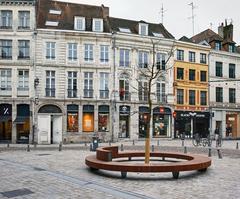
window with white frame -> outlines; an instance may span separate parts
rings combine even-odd
[[[46,42],[46,59],[55,59],[56,43],[54,42]]]
[[[77,96],[77,72],[71,72],[73,71],[69,72],[68,73],[68,97],[71,98],[76,98]]]
[[[93,44],[87,44],[83,45],[85,46],[84,60],[87,61],[93,61]]]
[[[130,79],[128,74],[121,74],[119,82],[119,93],[120,101],[129,101],[131,100],[131,96],[129,86],[130,88],[129,83],[129,79]]]
[[[139,96],[139,101],[147,101],[148,99],[148,82],[146,80],[142,80],[138,82],[138,88],[139,86],[138,90],[139,88],[138,92]]]
[[[1,69],[0,72],[0,89],[3,90],[11,90],[12,88],[11,75],[12,77],[11,70],[9,69]]]
[[[75,17],[74,20],[74,28],[75,30],[79,30],[84,31],[85,29],[85,18],[83,17]]]
[[[46,89],[45,87],[46,91],[46,97],[55,97],[55,71],[46,71]]]
[[[84,97],[87,98],[93,98],[93,72],[84,72]]]
[[[77,43],[68,43],[68,60],[73,61],[77,60]]]
[[[126,49],[120,49],[120,57],[119,66],[126,67],[130,67],[130,50]]]
[[[30,11],[19,11],[18,14],[19,21],[18,24],[18,28],[21,29],[26,29],[30,28]]]
[[[148,66],[148,54],[149,56],[148,52],[143,51],[139,51],[138,56],[138,62],[139,68],[147,68]]]
[[[108,88],[109,82],[109,74],[107,73],[100,73],[100,97],[101,99],[105,99],[109,97],[109,86]]]
[[[98,19],[94,18],[93,21],[93,25],[92,30],[96,32],[103,32],[103,19]]]
[[[0,57],[1,56],[0,58],[3,59],[11,59],[12,57],[12,40],[0,40],[0,47],[1,53]]]
[[[148,35],[148,24],[144,24],[140,23],[139,26],[139,34],[142,35]]]
[[[30,56],[29,53],[30,55],[30,48],[29,44],[30,44],[29,40],[20,40],[18,41],[19,47],[19,53],[18,58],[22,59],[27,58],[31,57]]]
[[[0,28],[5,29],[11,29],[12,27],[12,11],[8,10],[1,10],[0,13]]]
[[[165,87],[165,83],[161,82],[157,82],[156,87],[156,92],[157,90],[156,94],[157,98],[157,102],[165,103],[166,101],[166,96]]]
[[[29,70],[19,70],[18,73],[18,87],[17,89],[21,91],[24,91],[29,89]]]
[[[109,46],[105,45],[100,45],[100,61],[101,63],[105,63],[109,61]]]
[[[157,53],[156,56],[156,65],[158,70],[165,70],[166,66],[165,59],[166,55],[163,53]]]

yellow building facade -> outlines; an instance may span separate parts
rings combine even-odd
[[[188,137],[191,137],[198,133],[202,137],[206,137],[209,133],[209,122],[210,117],[209,108],[209,102],[208,71],[209,67],[208,63],[208,59],[210,47],[205,45],[199,45],[184,41],[177,41],[175,46],[174,77],[174,97],[175,95],[174,104],[174,136],[178,137],[184,134]]]

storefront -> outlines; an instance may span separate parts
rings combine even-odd
[[[83,105],[83,132],[94,132],[94,105]]]
[[[226,112],[226,137],[231,137],[235,138],[239,136],[237,132],[238,126],[238,114],[234,112]]]
[[[20,104],[18,105],[17,106],[17,116],[14,122],[16,124],[17,136],[17,143],[29,143],[30,125],[30,106],[27,104]]]
[[[171,137],[171,110],[170,108],[162,107],[155,107],[153,110],[153,138],[164,137]]]
[[[101,132],[108,132],[109,130],[110,121],[109,116],[109,106],[107,105],[100,105],[98,108],[98,131]]]
[[[139,107],[139,138],[145,138],[147,133],[147,125],[149,114],[149,108],[147,107],[141,106],[143,107]]]
[[[0,104],[0,142],[4,142],[7,141],[7,142],[12,140],[12,105],[8,104]]]
[[[183,134],[188,137],[191,137],[197,133],[202,137],[207,137],[209,134],[209,122],[210,116],[209,112],[200,112],[180,111],[175,111],[174,133],[174,135],[175,139],[176,138]]]
[[[78,132],[79,130],[79,123],[78,121],[79,117],[79,113],[78,109],[79,109],[78,105],[70,104],[72,105],[67,105],[67,132]]]
[[[119,138],[129,138],[130,136],[129,128],[130,120],[130,106],[120,106],[119,109]]]

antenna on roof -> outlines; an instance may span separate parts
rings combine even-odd
[[[192,16],[188,18],[192,20],[192,25],[193,35],[194,37],[194,24],[195,20],[194,22],[195,16],[194,12],[195,8],[197,8],[194,4],[193,2],[192,2],[187,5],[191,6],[192,12]]]
[[[210,22],[210,27],[211,31],[213,28],[213,24],[214,23]]]
[[[164,17],[164,13],[168,10],[164,10],[163,4],[162,3],[161,12],[160,10],[161,18],[161,22],[163,25]]]

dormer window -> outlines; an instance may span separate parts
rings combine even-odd
[[[140,23],[139,26],[139,34],[142,35],[148,35],[148,24],[146,24]]]
[[[152,33],[154,37],[158,37],[163,38],[164,37],[162,33],[152,32]]]
[[[103,19],[95,19],[97,18],[93,19],[93,25],[92,30],[96,32],[103,32]]]
[[[74,20],[75,20],[74,23],[74,29],[76,30],[80,30],[84,31],[85,29],[85,18],[83,17],[75,17]]]
[[[119,27],[119,31],[125,33],[131,33],[131,30],[128,28],[123,28]]]
[[[215,50],[221,50],[221,42],[220,41],[216,41],[215,44]]]
[[[229,44],[229,48],[228,46],[229,49],[228,49],[230,53],[234,53],[235,51],[235,45],[233,44]]]

